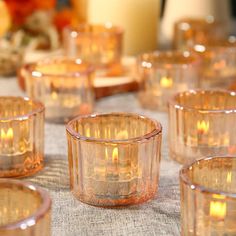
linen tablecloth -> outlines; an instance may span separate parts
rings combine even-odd
[[[100,236],[109,235],[132,235],[136,236],[141,235],[175,236],[180,235],[180,205],[178,172],[180,168],[180,165],[171,160],[168,155],[168,142],[167,138],[168,126],[168,117],[166,113],[156,112],[146,110],[140,107],[136,98],[135,94],[121,94],[115,96],[103,98],[97,101],[95,111],[100,112],[124,111],[129,112],[133,112],[145,115],[160,121],[163,127],[162,156],[160,174],[159,190],[154,199],[143,204],[124,208],[112,209],[106,209],[90,206],[80,202],[70,193],[67,154],[67,145],[66,134],[64,125],[50,124],[46,123],[45,128],[45,168],[40,172],[32,177],[24,178],[23,180],[30,181],[48,190],[51,196],[53,202],[52,211],[52,236],[93,235]],[[5,95],[25,95],[19,89],[15,78],[0,78],[0,96]]]

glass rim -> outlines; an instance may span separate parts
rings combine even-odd
[[[44,59],[41,60],[34,63],[30,63],[29,62],[28,67],[24,67],[24,69],[28,70],[32,77],[35,78],[51,77],[54,78],[65,78],[63,79],[74,77],[79,78],[83,76],[86,76],[94,72],[95,70],[94,66],[91,64],[83,61],[82,59],[78,58],[69,58],[61,56],[59,57],[52,57]],[[84,65],[87,67],[84,70],[76,72],[67,72],[63,74],[55,74],[45,73],[41,72],[36,69],[37,65],[41,64],[42,65],[46,65],[62,63],[64,62],[65,63],[72,63],[76,65]]]
[[[52,201],[50,197],[48,192],[40,187],[34,185],[29,182],[24,182],[19,180],[11,179],[1,179],[0,177],[0,188],[1,186],[2,185],[8,187],[15,186],[27,189],[38,193],[42,200],[42,202],[35,212],[29,216],[8,224],[0,226],[0,231],[3,230],[13,230],[21,228],[22,224],[26,225],[26,228],[36,225],[39,220],[44,217],[45,214],[51,209]],[[34,222],[34,224],[31,223]]]
[[[196,108],[189,106],[184,105],[179,102],[176,101],[177,98],[185,94],[199,94],[199,93],[203,94],[210,93],[208,94],[215,93],[219,93],[226,94],[229,96],[235,96],[235,100],[236,98],[236,92],[234,91],[219,89],[205,90],[197,89],[195,90],[189,90],[182,92],[176,94],[169,99],[168,104],[169,108],[171,106],[173,106],[175,109],[180,110],[197,111],[201,113],[207,113],[205,112],[216,113],[236,113],[236,106],[235,104],[235,108],[231,109],[230,108],[226,109],[220,109],[218,110],[210,109]]]
[[[71,35],[71,33],[74,32],[77,34],[76,37],[80,34],[81,35],[100,35],[104,36],[109,35],[116,35],[118,36],[123,34],[124,32],[123,28],[114,24],[110,22],[106,22],[102,24],[82,23],[78,25],[74,26],[66,26],[63,31],[64,33],[66,32],[70,33],[70,37]],[[113,29],[116,31],[112,31],[96,32],[97,33],[91,32],[79,32],[85,27],[94,27],[92,26],[97,26],[102,27],[105,29]]]
[[[236,156],[232,156],[226,155],[224,156],[213,156],[203,157],[186,164],[180,169],[179,174],[180,182],[182,182],[187,185],[193,190],[197,190],[201,192],[212,194],[218,194],[223,195],[227,197],[234,198],[236,198],[236,193],[233,193],[225,191],[215,190],[209,187],[205,187],[204,185],[194,183],[188,176],[187,178],[187,170],[188,172],[190,168],[200,162],[211,161],[212,161],[215,159],[235,159],[236,161]]]
[[[1,117],[0,115],[0,122],[10,121],[17,120],[26,120],[35,115],[41,113],[45,111],[45,107],[44,104],[37,100],[32,99],[28,97],[14,96],[0,96],[0,98],[9,99],[19,99],[26,102],[32,102],[36,107],[36,109],[31,109],[33,110],[23,115],[12,116],[6,117]]]
[[[110,113],[98,113],[87,115],[80,116],[76,117],[67,123],[66,127],[67,133],[69,133],[73,138],[84,141],[88,142],[105,143],[109,143],[116,144],[138,142],[143,142],[155,136],[161,135],[162,133],[162,125],[157,121],[146,116],[134,113],[118,112],[112,112]],[[135,138],[122,139],[113,140],[115,139],[103,139],[91,137],[87,137],[83,135],[81,135],[77,132],[71,127],[74,122],[80,120],[88,118],[95,118],[101,116],[122,116],[139,117],[139,118],[151,121],[155,127],[152,131],[142,136],[134,137]]]
[[[168,64],[175,68],[185,68],[199,66],[200,64],[200,58],[197,54],[196,52],[192,51],[184,50],[186,51],[176,50],[172,50],[160,51],[156,50],[156,51],[147,52],[142,54],[138,56],[137,60],[139,65],[140,65],[145,68],[162,67]],[[166,56],[173,57],[180,55],[183,58],[190,58],[193,60],[189,62],[179,63],[175,63],[161,62],[163,61],[158,62],[157,61],[155,65],[152,65],[152,57],[156,59],[157,59],[161,56]],[[151,63],[151,67],[150,65],[147,67],[142,65],[142,64],[146,62],[147,63]],[[143,58],[146,56],[148,59]]]

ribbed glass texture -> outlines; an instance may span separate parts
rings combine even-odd
[[[92,113],[94,99],[93,82],[93,68],[88,64],[83,62],[79,59],[72,60],[64,58],[50,58],[39,62],[29,67],[29,73],[26,73],[26,91],[30,97],[40,100],[46,106],[46,119],[51,122],[58,123],[63,123],[78,115]]]
[[[236,155],[236,128],[235,124],[236,120],[236,93],[224,91],[200,91],[191,91],[180,93],[175,96],[170,100],[169,107],[169,135],[170,157],[181,163],[185,163],[203,156],[220,155]]]
[[[218,40],[212,41],[205,45],[196,45],[194,48],[195,52],[197,52],[202,59],[202,67],[200,84],[201,88],[206,89],[210,89],[214,88],[221,89],[227,89],[231,87],[235,83],[236,75],[236,39],[233,35],[226,40]]]
[[[159,52],[149,53],[141,55],[138,59],[138,74],[141,86],[141,90],[138,95],[139,100],[142,106],[145,108],[156,110],[162,110],[167,111],[168,106],[167,106],[169,98],[177,92],[185,91],[185,90],[197,88],[199,87],[200,78],[199,69],[199,61],[196,55],[186,52],[168,51],[170,52]]]
[[[181,236],[232,236],[236,235],[236,157],[219,157],[215,157],[202,159],[184,167],[180,172],[181,205]]]
[[[67,124],[68,150],[71,189],[74,195],[80,200],[86,203],[94,205],[111,207],[141,203],[149,199],[153,198],[157,190],[158,185],[160,161],[161,141],[162,129],[159,123],[148,118],[139,115],[126,113],[112,113],[108,114],[94,115],[84,117],[78,117]]]
[[[42,189],[35,186],[29,183],[25,183],[21,181],[5,179],[0,179],[0,235],[9,236],[47,236],[51,235],[51,201],[49,196],[47,192]]]
[[[82,59],[87,62],[92,63],[96,68],[96,76],[114,76],[120,72],[120,62],[122,54],[123,31],[121,28],[111,25],[111,23],[108,23],[104,25],[94,25],[82,24],[76,27],[71,28],[69,27],[65,28],[63,35],[63,41],[64,49],[66,56],[73,57],[78,57]]]
[[[211,44],[212,40],[221,39],[225,38],[228,34],[227,33],[227,27],[224,27],[224,23],[215,21],[213,17],[211,16],[210,16],[205,19],[197,18],[184,18],[177,21],[174,26],[174,45],[175,49],[182,50],[187,50],[193,47],[198,44],[203,45],[207,44],[207,43]]]
[[[0,177],[19,177],[33,174],[38,171],[43,167],[44,151],[44,106],[39,102],[31,100],[27,98],[17,97],[0,97]]]

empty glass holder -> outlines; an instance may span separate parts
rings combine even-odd
[[[70,184],[73,194],[81,201],[93,205],[107,207],[113,207],[141,203],[154,197],[158,186],[160,159],[162,128],[159,123],[143,116],[129,113],[110,113],[108,114],[102,114],[79,117],[69,122],[67,126],[68,151],[70,178]]]
[[[44,106],[39,102],[27,98],[19,97],[0,97],[0,177],[20,177],[33,174],[42,169],[43,166],[44,154]]]
[[[203,156],[222,155],[236,155],[236,135],[235,137],[236,128],[235,124],[236,120],[236,92],[209,90],[200,90],[196,91],[192,90],[191,91],[183,92],[176,95],[169,101],[169,135],[170,157],[181,163],[186,163]]]

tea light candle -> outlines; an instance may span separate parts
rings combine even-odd
[[[51,200],[49,194],[44,190],[40,188],[29,183],[26,183],[22,181],[6,179],[0,179],[0,194],[1,198],[0,211],[0,235],[5,235],[9,236],[22,235],[27,236],[38,235],[51,236]]]
[[[185,163],[192,159],[193,160],[203,155],[221,155],[236,154],[236,139],[234,134],[236,130],[233,127],[236,120],[236,93],[224,91],[204,91],[200,90],[196,91],[191,91],[183,92],[176,95],[169,101],[169,133],[170,155],[173,159],[181,163]]]
[[[29,67],[28,76],[25,76],[26,86],[26,90],[30,97],[36,98],[45,104],[46,110],[46,119],[51,122],[66,122],[71,118],[81,114],[87,114],[92,112],[94,99],[93,82],[93,68],[88,64],[83,62],[79,59],[74,60],[63,58],[52,58],[50,59],[44,60],[34,64]]]
[[[138,75],[140,82],[141,86],[141,90],[138,95],[139,101],[143,107],[155,110],[167,110],[167,104],[170,97],[178,91],[184,91],[190,88],[197,88],[199,85],[200,76],[199,71],[199,62],[197,57],[189,52],[167,51],[169,52],[156,52],[144,54],[139,57],[137,62],[138,70]]]
[[[44,153],[43,149],[44,145],[44,106],[39,102],[33,101],[27,98],[15,97],[0,97],[0,161],[1,165],[0,172],[0,177],[19,177],[33,174],[38,171],[43,167],[43,161]]]
[[[236,181],[234,174],[236,171],[236,157],[226,156],[217,156],[213,157],[209,157],[194,161],[194,162],[183,167],[180,172],[181,208],[181,235],[236,235],[236,214],[235,210],[236,206],[236,198],[235,193]],[[233,172],[233,178],[231,177]]]
[[[71,190],[76,197],[83,202],[94,205],[101,206],[117,206],[141,203],[153,197],[157,191],[160,160],[160,150],[162,129],[159,123],[146,117],[134,114],[124,113],[110,113],[106,114],[83,116],[78,117],[71,121],[67,125],[68,153],[71,186]]]
[[[160,0],[130,0],[126,1],[114,0],[88,0],[87,11],[87,19],[89,23],[96,24],[100,24],[106,22],[111,22],[122,27],[125,33],[124,36],[124,53],[127,55],[135,55],[149,51],[157,49],[157,41],[159,21],[160,7]]]

